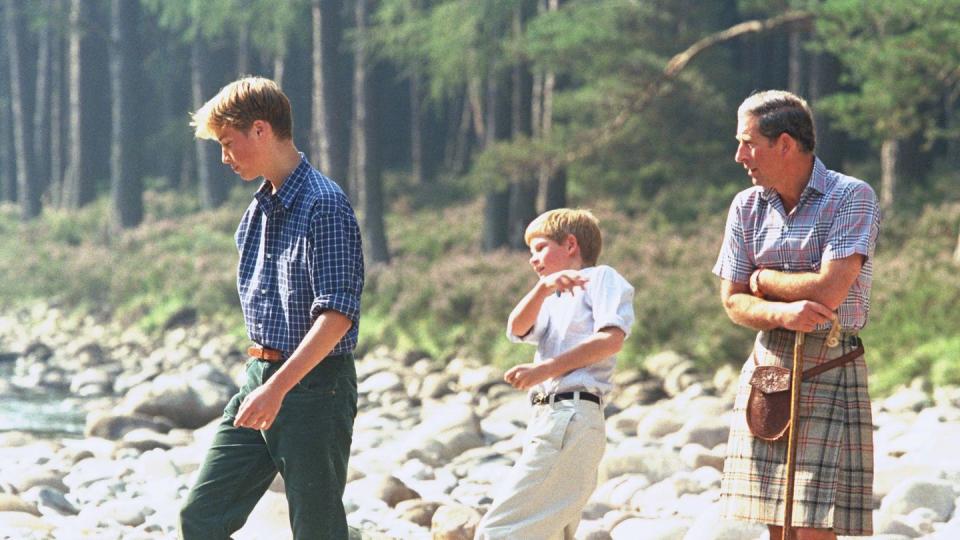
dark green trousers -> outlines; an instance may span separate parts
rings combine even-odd
[[[296,540],[348,540],[348,529],[342,501],[357,403],[356,373],[352,354],[328,357],[312,370],[285,397],[276,420],[267,431],[233,427],[233,421],[244,398],[276,372],[281,364],[251,359],[247,369],[247,382],[225,407],[224,415],[196,482],[180,512],[179,535],[184,540],[206,540],[227,539],[242,526],[279,471],[284,479],[293,535]]]

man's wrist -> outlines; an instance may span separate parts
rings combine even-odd
[[[760,276],[764,268],[758,268],[750,275],[749,282],[749,288],[752,295],[758,298],[766,298],[762,290],[760,279]]]

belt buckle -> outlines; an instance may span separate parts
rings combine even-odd
[[[541,405],[547,403],[547,393],[539,392],[533,396],[532,403],[534,405]]]

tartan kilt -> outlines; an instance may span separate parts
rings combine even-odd
[[[862,357],[816,376],[802,385],[792,526],[833,529],[836,534],[846,536],[872,535],[873,479],[873,428],[865,359]],[[744,364],[739,381],[721,486],[721,510],[724,517],[771,525],[783,525],[786,476],[787,436],[776,442],[768,442],[751,436],[745,420],[745,409],[750,389],[749,382],[755,366],[752,356]],[[759,332],[754,349],[759,364],[792,367],[795,332],[782,330]],[[841,345],[831,349],[826,346],[825,332],[805,335],[804,370],[837,357],[855,348],[856,338],[845,338]]]

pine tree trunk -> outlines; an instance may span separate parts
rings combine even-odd
[[[49,186],[49,161],[45,153],[49,139],[49,107],[50,49],[55,31],[48,18],[37,37],[38,41],[33,122],[32,161],[34,165],[33,169],[38,195],[46,191]],[[52,17],[52,0],[44,0],[43,9],[45,16]]]
[[[471,151],[472,117],[472,106],[468,96],[468,90],[464,88],[459,114],[451,114],[451,120],[456,119],[456,122],[454,143],[451,147],[447,168],[457,174],[461,174],[466,171],[470,159]]]
[[[238,77],[250,75],[250,41],[249,26],[246,24],[241,24],[237,26],[237,73]]]
[[[50,95],[50,129],[48,153],[49,163],[49,176],[51,204],[56,207],[62,206],[63,184],[64,173],[63,162],[64,151],[63,142],[64,127],[63,118],[63,76],[62,72],[63,60],[63,33],[58,29],[51,31],[51,56],[50,60],[51,68]],[[54,20],[59,20],[63,7],[62,0],[53,0],[51,12],[57,14]]]
[[[954,258],[955,262],[960,263],[960,232],[958,232],[958,236],[957,245],[954,254]],[[957,228],[960,229],[960,227]]]
[[[944,109],[943,116],[944,129],[948,134],[957,128],[957,122],[956,118],[958,101],[960,101],[960,85],[947,92],[944,98]],[[946,142],[946,153],[948,165],[955,170],[960,168],[960,140],[955,137],[949,138]]]
[[[340,106],[337,92],[338,62],[337,49],[340,39],[340,20],[341,2],[332,0],[311,0],[313,45],[312,52],[313,88],[311,130],[311,155],[323,173],[346,187],[348,180],[349,147],[338,136],[340,132],[337,128],[344,120],[344,112]]]
[[[84,173],[89,168],[85,166],[86,157],[83,148],[81,90],[81,51],[83,31],[84,5],[83,0],[70,0],[68,50],[67,57],[68,97],[68,118],[67,167],[63,183],[64,190],[62,197],[63,207],[76,209],[93,200],[93,185]]]
[[[283,87],[283,82],[285,67],[285,53],[276,53],[273,58],[273,79],[279,86]]]
[[[552,168],[544,167],[541,171],[539,182],[543,201],[543,207],[545,211],[557,208],[561,208],[567,206],[566,193],[566,171],[562,168]],[[544,79],[542,115],[542,125],[541,132],[543,137],[548,139],[552,133],[553,107],[553,99],[556,83],[556,75],[552,72],[548,72]],[[548,0],[548,11],[554,12],[559,10],[560,0]]]
[[[409,82],[411,119],[410,117],[411,157],[411,172],[412,182],[418,185],[425,182],[424,159],[424,153],[423,106],[423,98],[421,90],[421,75],[419,70],[414,69]]]
[[[491,251],[506,246],[508,242],[509,214],[510,192],[508,187],[491,187],[486,193],[484,199],[484,231],[482,245],[483,251]],[[502,98],[500,85],[496,73],[489,73],[487,79],[484,121],[485,147],[491,146],[494,142],[502,137],[503,128],[499,118]]]
[[[788,90],[798,95],[803,95],[805,90],[803,87],[804,80],[803,61],[803,34],[802,30],[795,28],[789,28],[788,33]]]
[[[809,100],[812,106],[815,121],[816,137],[816,154],[828,168],[841,170],[846,150],[846,134],[833,128],[833,122],[832,118],[821,112],[815,103],[821,98],[837,91],[839,86],[840,65],[836,58],[825,53],[815,53],[811,59],[809,90]]]
[[[195,144],[196,163],[202,204],[204,208],[209,209],[217,208],[225,201],[227,194],[227,184],[219,169],[220,158],[216,143],[208,140],[196,139]],[[191,45],[191,87],[194,110],[200,107],[207,99],[204,74],[209,71],[207,55],[202,38],[198,36]]]
[[[139,172],[135,170],[132,147],[134,100],[132,93],[132,55],[135,48],[133,40],[137,19],[137,3],[126,0],[111,0],[110,33],[109,51],[111,98],[111,153],[110,162],[111,196],[114,223],[121,228],[131,228],[139,224],[143,217],[143,195],[142,182]]]
[[[567,184],[566,169],[561,167],[555,170],[548,180],[544,197],[544,206],[545,210],[563,208],[567,206]]]
[[[524,235],[527,224],[536,217],[537,177],[521,173],[522,175],[511,179],[508,226],[508,242],[511,247],[522,250],[525,246]],[[512,70],[511,121],[511,136],[514,141],[522,137],[530,137],[531,125],[532,84],[526,63],[517,61]],[[522,7],[518,5],[514,11],[512,35],[517,39],[522,38],[524,21]]]
[[[897,172],[898,167],[900,142],[896,139],[886,139],[882,142],[881,149],[881,182],[880,205],[883,212],[888,215],[892,211],[895,199],[895,191],[898,183]]]
[[[12,147],[12,135],[13,137],[11,114],[9,107],[9,91],[7,59],[8,55],[0,54],[0,201],[16,202],[16,174],[12,158],[14,153]],[[4,14],[0,12],[0,22]]]
[[[360,204],[362,211],[362,224],[368,257],[373,261],[379,263],[389,263],[390,258],[387,244],[384,221],[384,205],[382,189],[382,180],[374,146],[375,142],[372,131],[373,122],[368,113],[371,109],[370,96],[371,89],[370,78],[371,63],[368,48],[368,38],[367,14],[370,6],[368,0],[355,0],[355,30],[356,34],[353,83],[354,101],[352,134],[354,163],[352,169],[355,176],[355,184],[358,188]]]
[[[14,149],[16,166],[17,193],[23,219],[32,219],[40,213],[39,190],[31,170],[32,164],[30,159],[31,149],[28,145],[30,129],[27,122],[23,91],[24,75],[21,69],[19,47],[21,22],[17,10],[17,3],[9,2],[4,5],[4,30],[7,46]]]

